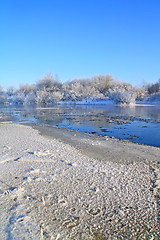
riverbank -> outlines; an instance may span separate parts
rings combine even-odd
[[[76,239],[158,239],[159,235],[159,182],[158,170],[159,164],[160,148],[151,147],[107,137],[100,137],[74,131],[35,125],[28,126],[15,124],[4,119],[0,124],[0,210],[1,214],[0,221],[0,239],[7,239]]]

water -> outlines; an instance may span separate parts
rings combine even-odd
[[[43,124],[51,126],[55,126],[72,129],[99,135],[114,137],[138,143],[154,146],[160,147],[160,106],[136,106],[132,107],[126,106],[124,107],[116,105],[83,105],[61,106],[57,105],[52,107],[28,107],[22,106],[2,107],[1,105],[0,111],[10,114],[20,121],[27,122],[33,122],[39,124]]]

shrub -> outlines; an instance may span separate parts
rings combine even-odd
[[[123,91],[125,92],[115,92],[110,95],[110,98],[114,101],[119,104],[119,103],[122,104],[135,104],[136,94],[136,93],[128,91]]]

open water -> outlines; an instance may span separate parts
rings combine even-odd
[[[11,115],[16,118],[17,122],[33,122],[37,124],[40,124],[65,128],[106,136],[114,137],[138,143],[143,144],[160,147],[160,106],[158,105],[153,106],[149,105],[144,106],[138,105],[130,107],[131,106],[107,105],[55,105],[51,107],[39,106],[30,107],[24,106],[6,106],[8,107],[0,106],[0,112],[7,113]]]

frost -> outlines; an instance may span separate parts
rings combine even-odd
[[[27,84],[19,86],[21,87],[16,91],[13,87],[9,87],[6,92],[2,92],[2,87],[0,87],[0,103],[13,104],[43,104],[47,105],[56,103],[89,104],[106,104],[110,103],[121,104],[135,104],[136,100],[141,101],[148,103],[150,102],[159,104],[160,100],[159,86],[160,84],[159,82],[155,84],[145,86],[141,88],[134,88],[131,84],[113,79],[112,75],[98,75],[91,78],[82,78],[62,83],[59,81],[58,77],[55,77],[51,74],[47,74],[42,78],[38,80],[35,84],[31,85]],[[152,95],[146,96],[152,91]]]

